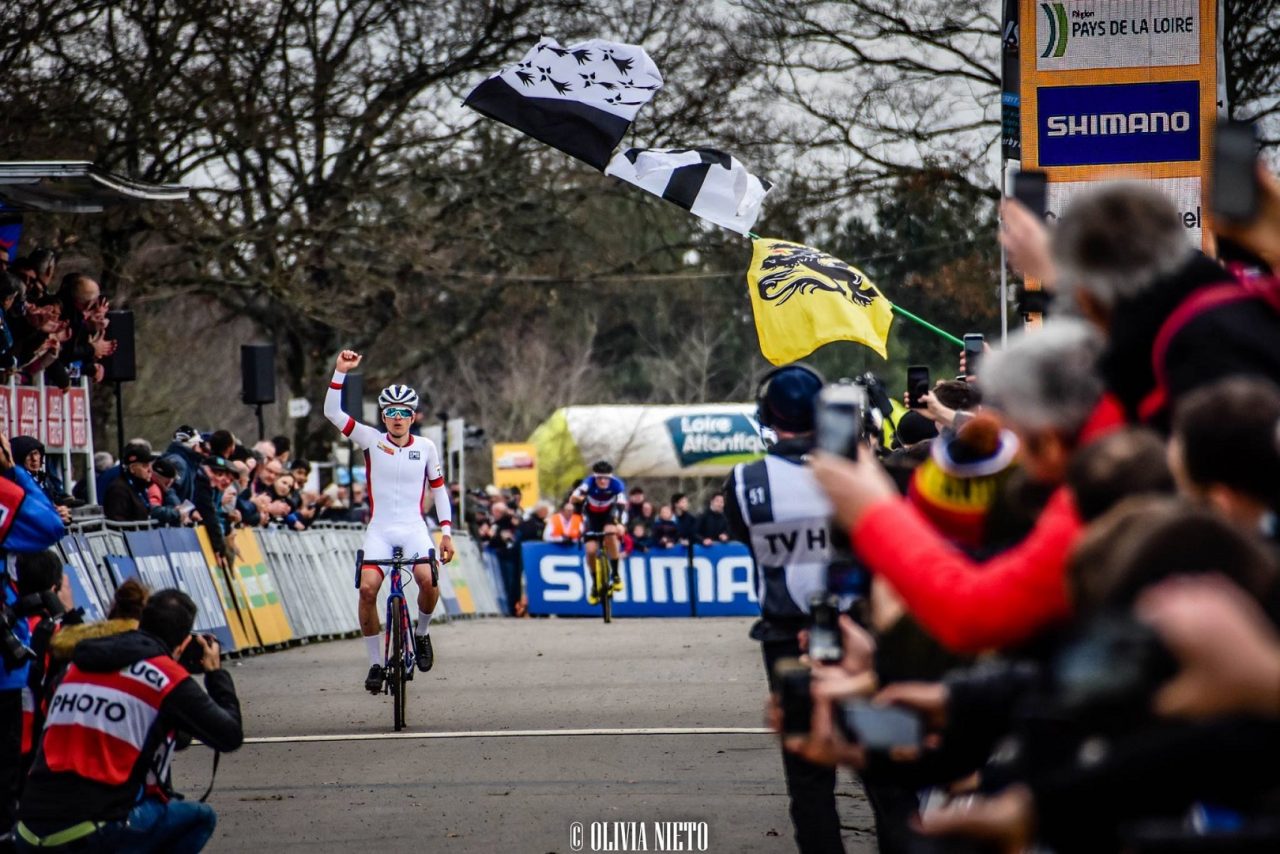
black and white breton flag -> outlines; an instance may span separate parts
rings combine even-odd
[[[764,198],[771,186],[769,182],[752,175],[741,162],[726,153],[707,148],[662,150],[633,148],[614,156],[605,170],[606,174],[617,177],[671,202],[708,221],[744,235],[751,231],[759,215]]]
[[[555,40],[545,37],[517,63],[484,80],[464,101],[464,105],[509,125],[545,143],[603,170],[640,108],[648,102],[664,82],[657,68],[642,47],[594,39],[562,48]]]

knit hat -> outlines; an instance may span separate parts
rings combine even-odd
[[[915,470],[908,489],[908,499],[946,537],[961,547],[976,548],[984,544],[987,515],[1014,465],[1018,450],[1018,439],[1012,431],[1002,428],[996,417],[988,413],[980,413],[964,425],[959,432],[941,437],[932,443],[930,457]]]

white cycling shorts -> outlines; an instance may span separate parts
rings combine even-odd
[[[390,560],[393,555],[393,548],[397,546],[402,548],[406,562],[414,557],[424,558],[436,547],[425,522],[418,524],[404,524],[392,526],[371,526],[366,529],[363,545],[363,552],[365,560]],[[377,568],[385,577],[385,568],[368,566],[366,568]]]

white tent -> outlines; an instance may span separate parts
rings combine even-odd
[[[529,441],[537,447],[541,483],[552,495],[563,491],[574,478],[583,476],[593,461],[604,459],[612,462],[619,477],[726,476],[735,463],[756,458],[765,453],[752,403],[719,403],[663,406],[632,406],[624,405],[570,406],[558,410],[532,433]]]

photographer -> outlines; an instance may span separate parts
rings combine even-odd
[[[731,536],[749,546],[755,563],[761,618],[752,628],[751,637],[760,642],[771,692],[776,691],[775,662],[800,655],[800,632],[808,627],[810,597],[827,593],[833,552],[831,541],[833,509],[804,462],[814,443],[815,403],[825,382],[819,374],[801,363],[776,368],[762,379],[756,394],[758,424],[775,432],[778,438],[764,459],[736,466],[723,487]],[[782,753],[796,841],[800,852],[840,852],[844,850],[835,798],[836,769],[816,764],[788,751]]]
[[[179,729],[196,737],[216,751],[235,751],[243,741],[240,709],[230,675],[222,670],[217,641],[190,634],[198,608],[187,594],[171,588],[154,594],[144,607],[137,631],[81,642],[76,648],[72,663],[50,701],[42,742],[19,809],[18,850],[100,851],[149,850],[200,851],[212,834],[217,818],[206,804],[170,799],[169,767]],[[205,694],[178,661],[193,643],[202,651],[197,666],[205,671]]]
[[[10,575],[7,564],[0,564],[0,595],[3,599],[0,615],[0,833],[5,833],[12,824],[21,742],[22,712],[22,689],[26,686],[29,673],[29,625],[16,608],[19,598],[16,580]],[[0,514],[5,521],[0,527],[0,560],[4,560],[4,553],[40,551],[54,545],[66,532],[57,510],[23,468],[15,466],[7,437],[0,433]]]

